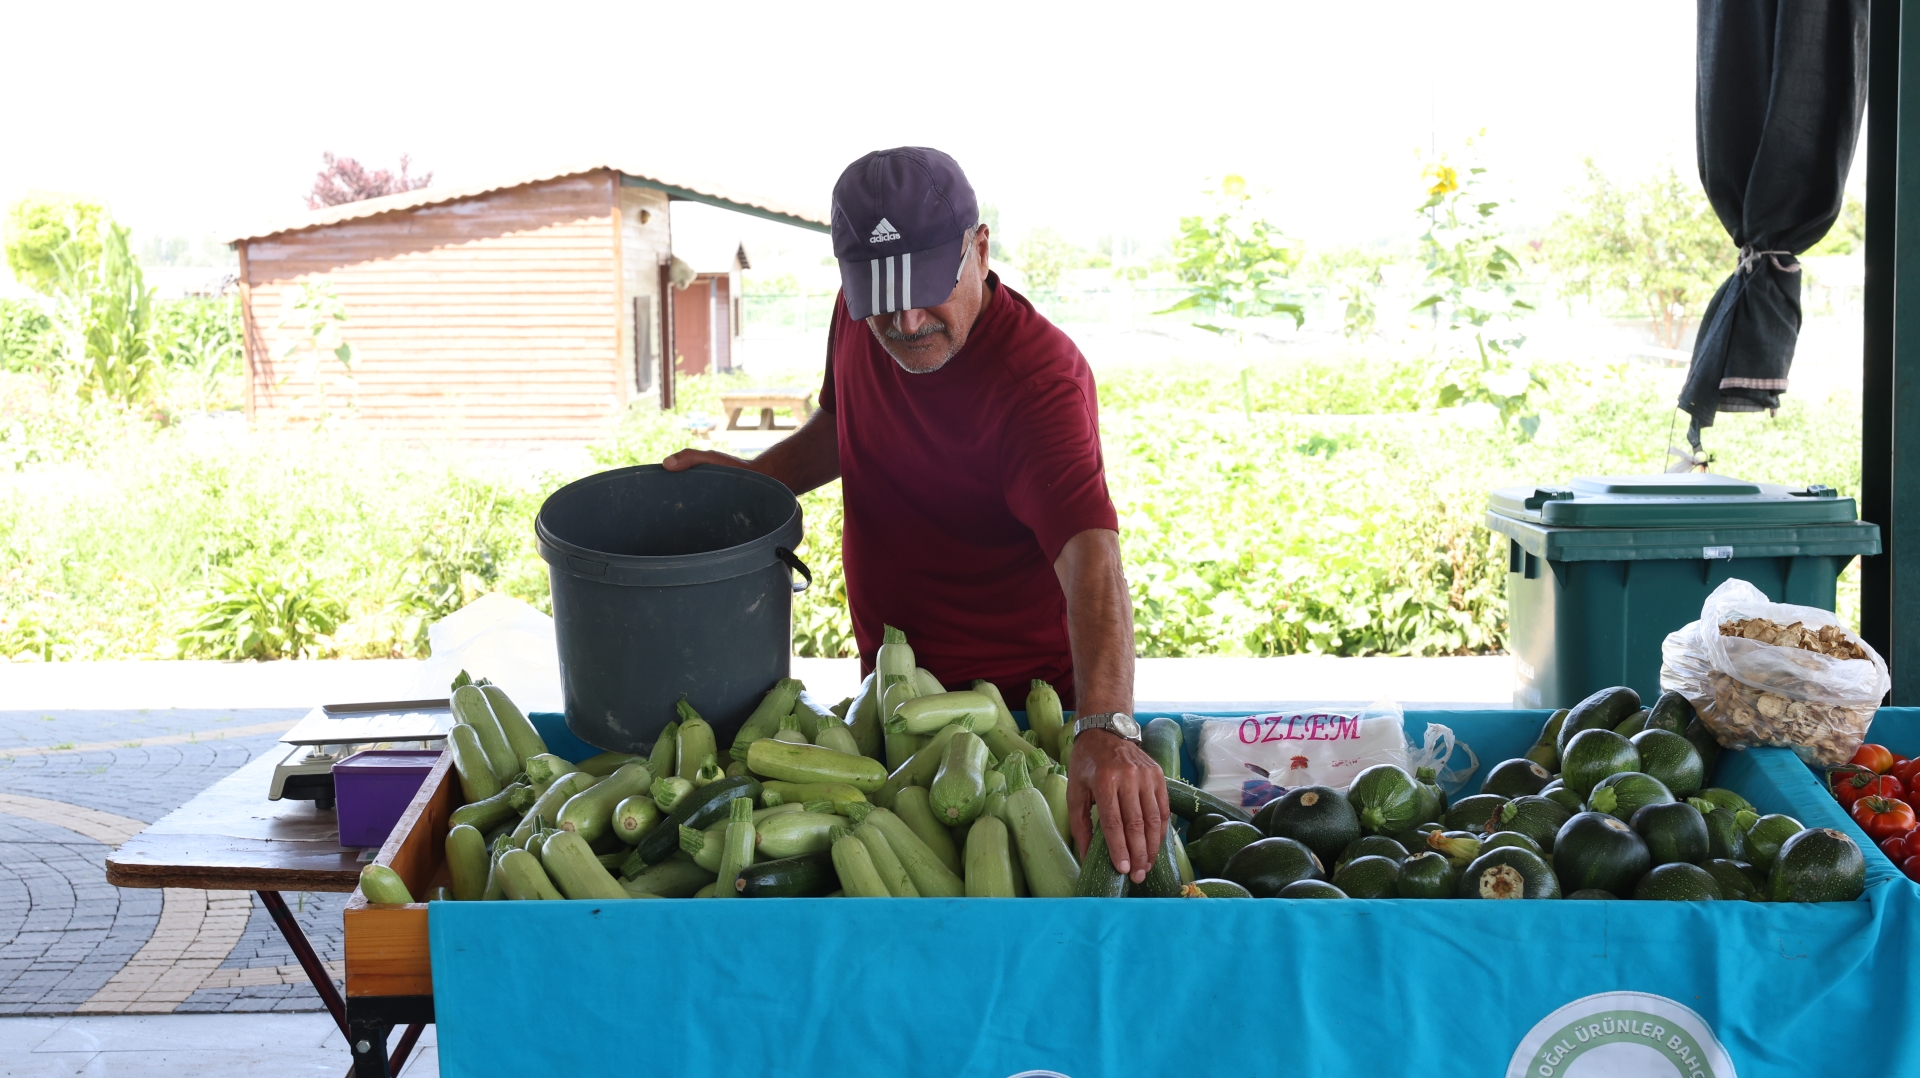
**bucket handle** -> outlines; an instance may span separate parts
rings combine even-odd
[[[800,574],[804,579],[799,582],[792,584],[792,591],[797,594],[806,591],[812,581],[812,573],[809,567],[790,549],[783,547],[775,547],[774,552],[777,559],[785,564],[792,570]]]

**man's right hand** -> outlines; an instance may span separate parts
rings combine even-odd
[[[700,464],[708,464],[754,470],[752,463],[744,459],[716,451],[693,449],[685,449],[667,456],[662,462],[663,467],[670,472],[684,471]]]

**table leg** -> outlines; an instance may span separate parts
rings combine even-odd
[[[763,408],[761,411],[761,430],[771,430],[775,429],[774,408]]]
[[[278,891],[263,890],[257,892],[343,1034],[350,1037],[345,1005],[329,974],[313,950]]]

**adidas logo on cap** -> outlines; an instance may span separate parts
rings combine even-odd
[[[900,239],[901,235],[884,216],[870,234],[869,243],[879,243],[895,241]]]

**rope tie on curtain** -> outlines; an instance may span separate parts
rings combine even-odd
[[[1790,264],[1783,264],[1777,256],[1785,256],[1793,260],[1793,252],[1786,250],[1756,250],[1753,245],[1747,245],[1740,249],[1736,272],[1741,275],[1748,275],[1764,256],[1775,269],[1787,273],[1799,273],[1801,268],[1796,259]]]

